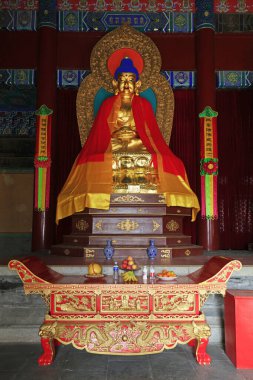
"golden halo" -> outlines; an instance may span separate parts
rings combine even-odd
[[[151,82],[151,78],[159,74],[161,69],[161,58],[159,50],[152,40],[144,34],[127,25],[123,25],[122,27],[118,28],[107,34],[96,44],[92,51],[90,63],[92,74],[96,76],[102,86],[108,91],[112,91],[112,75],[109,70],[107,64],[113,54],[117,51],[123,49],[129,49],[137,53],[142,58],[143,64],[143,70],[139,77],[143,83],[142,88],[143,91],[149,87]]]
[[[136,50],[127,48],[121,48],[112,53],[112,55],[108,58],[107,65],[109,71],[112,76],[114,76],[114,74],[117,69],[120,65],[122,59],[127,57],[131,59],[133,62],[134,67],[136,68],[140,76],[143,70],[144,64],[143,60],[141,56]]]

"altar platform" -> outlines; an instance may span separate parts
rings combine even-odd
[[[0,342],[12,343],[17,342],[39,342],[38,329],[42,322],[45,312],[45,308],[43,300],[37,295],[25,296],[21,281],[15,272],[9,270],[7,266],[8,262],[14,258],[19,259],[24,256],[31,256],[31,252],[17,254],[4,249],[0,262],[0,285],[1,289],[0,308]],[[253,251],[229,251],[224,251],[204,252],[203,256],[172,258],[170,262],[161,262],[157,261],[155,264],[157,272],[161,268],[169,268],[174,271],[178,275],[186,275],[198,269],[213,256],[225,256],[240,260],[242,264],[242,269],[238,272],[234,273],[227,285],[229,289],[253,289]],[[214,295],[209,297],[203,309],[212,331],[210,339],[210,344],[224,344],[224,320],[223,316],[224,308],[224,300],[222,296],[218,295]],[[73,257],[55,256],[51,255],[47,252],[40,252],[36,255],[54,270],[65,275],[83,275],[88,272],[83,258],[79,257]],[[112,263],[104,260],[104,273],[108,274],[112,273]],[[144,265],[144,261],[139,262],[140,266]],[[147,258],[146,263],[151,263]]]

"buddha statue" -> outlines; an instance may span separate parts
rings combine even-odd
[[[115,95],[120,95],[120,107],[114,124],[112,128],[111,142],[112,146],[113,161],[112,165],[113,169],[113,192],[122,192],[126,193],[134,190],[143,193],[151,193],[157,191],[158,176],[157,171],[153,164],[151,155],[139,135],[137,131],[133,115],[132,106],[133,95],[139,95],[139,90],[141,86],[141,82],[139,79],[139,74],[137,70],[134,66],[132,60],[125,56],[116,72],[114,76],[113,85]]]
[[[138,95],[141,85],[138,71],[130,58],[124,57],[114,74],[113,82],[114,94],[103,101],[86,141],[74,164],[65,184],[58,197],[56,221],[74,213],[82,211],[86,208],[109,209],[110,203],[110,195],[115,192],[143,192],[164,194],[167,206],[177,206],[188,207],[192,209],[192,219],[194,220],[199,209],[199,204],[196,196],[189,186],[185,169],[181,160],[174,155],[166,143],[159,128],[151,105],[148,100]]]

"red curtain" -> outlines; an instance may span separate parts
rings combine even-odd
[[[175,104],[174,119],[170,143],[170,147],[175,154],[184,162],[190,186],[197,195],[200,201],[200,195],[198,191],[199,185],[198,186],[199,178],[199,155],[198,151],[199,141],[199,131],[196,116],[195,100],[196,94],[195,90],[189,90],[183,89],[174,91]],[[192,236],[192,243],[196,243],[197,237],[197,222],[191,222],[189,218],[184,221],[184,233],[188,235]]]
[[[199,136],[198,127],[196,124],[195,95],[195,90],[174,90],[175,104],[175,108],[173,125],[170,143],[170,146],[173,152],[184,162],[190,185],[192,189],[196,192],[197,186],[198,172],[195,170],[199,167],[198,160],[198,153],[197,149]]]
[[[58,195],[65,182],[73,164],[75,159],[81,148],[76,113],[76,101],[77,89],[57,89],[57,142],[56,146],[57,168],[58,166],[56,185],[56,192]],[[69,234],[71,231],[71,218],[66,218],[59,223],[56,232],[56,242],[61,242],[63,234]]]
[[[216,106],[218,113],[218,137],[219,159],[218,194],[219,214],[220,236],[221,249],[247,249],[248,243],[253,241],[253,91],[252,90],[217,90]]]
[[[58,89],[57,96],[57,147],[58,167],[57,194],[61,189],[70,171],[73,163],[81,148],[79,133],[76,114],[76,103],[77,89]]]

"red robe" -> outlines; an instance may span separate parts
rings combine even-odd
[[[58,197],[56,221],[77,212],[82,211],[87,207],[102,209],[108,209],[110,205],[110,195],[112,192],[112,156],[111,135],[113,131],[121,101],[120,94],[106,99],[102,104],[99,110],[86,142],[78,156],[74,164],[67,180]],[[180,159],[175,156],[167,145],[162,135],[156,120],[151,104],[144,98],[134,95],[132,101],[132,110],[135,123],[136,129],[144,145],[152,156],[153,164],[158,171],[159,181],[158,193],[164,193],[167,206],[179,206],[192,208],[192,219],[194,220],[199,209],[199,204],[196,196],[189,186],[184,165]]]

